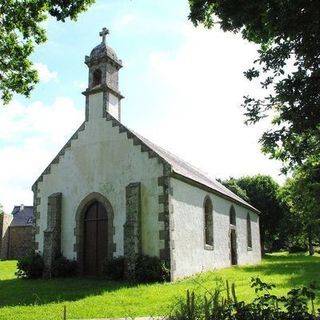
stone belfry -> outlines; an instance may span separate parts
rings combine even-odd
[[[118,74],[121,67],[122,69],[122,61],[117,56],[114,50],[106,44],[106,37],[109,33],[108,28],[103,28],[99,35],[102,37],[102,42],[92,50],[90,56],[85,56],[85,63],[89,69],[88,88],[83,93],[86,97],[86,122],[98,118],[105,117],[107,112],[120,121],[121,119],[121,99],[124,98],[119,91],[119,79]]]

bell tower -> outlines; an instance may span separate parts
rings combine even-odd
[[[106,44],[106,37],[109,33],[108,28],[103,28],[99,35],[102,37],[102,42],[92,50],[90,56],[85,56],[85,64],[89,67],[88,88],[83,93],[86,98],[86,121],[91,121],[97,118],[106,117],[107,111],[115,118],[120,121],[121,119],[121,99],[124,99],[119,90],[119,79],[118,75],[119,71],[122,67],[122,61],[117,56],[114,50]]]

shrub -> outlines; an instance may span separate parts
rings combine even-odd
[[[74,260],[69,260],[63,256],[62,255],[57,257],[54,261],[52,265],[52,277],[59,277],[63,278],[68,277],[73,277],[77,275],[78,267],[78,263]]]
[[[17,269],[16,276],[19,278],[34,279],[41,278],[43,273],[44,265],[43,258],[38,254],[32,253],[32,254],[23,258],[18,261],[17,265]]]
[[[257,296],[251,303],[247,303],[237,300],[234,283],[230,289],[227,282],[227,293],[226,297],[221,297],[221,290],[217,289],[213,292],[201,297],[196,297],[194,293],[187,292],[187,296],[185,300],[180,301],[174,313],[167,319],[174,320],[197,320],[201,319],[206,320],[253,320],[257,319],[262,320],[320,320],[320,310],[316,313],[314,305],[315,298],[315,289],[314,285],[290,290],[285,297],[281,297],[271,294],[271,290],[276,286],[264,283],[258,278],[251,278],[251,287],[254,289]],[[311,306],[310,311],[308,306],[310,301]]]
[[[157,257],[152,257],[144,255],[140,255],[136,257],[135,274],[135,280],[140,283],[157,282],[161,282],[169,280],[169,270],[161,260]]]
[[[295,244],[289,247],[289,253],[296,253],[305,252],[307,251],[307,247],[305,245]]]
[[[320,246],[319,248],[318,246],[314,248],[315,253],[320,254]]]
[[[115,280],[123,280],[124,278],[125,262],[125,258],[123,257],[118,257],[110,260],[106,261],[104,268],[104,273],[108,279]]]
[[[169,280],[169,271],[164,264],[160,259],[156,257],[152,257],[145,255],[137,255],[135,259],[135,272],[131,280],[141,283],[156,282],[160,282],[164,281]],[[115,280],[125,280],[126,259],[122,256],[122,257],[113,258],[112,260],[108,260],[105,264],[104,269],[104,273],[108,279]]]

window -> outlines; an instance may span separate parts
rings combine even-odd
[[[96,86],[101,84],[102,80],[102,73],[100,69],[96,69],[93,73],[93,86]]]
[[[236,214],[233,204],[230,209],[229,217],[230,221],[230,225],[236,226]]]
[[[251,249],[252,247],[252,239],[251,222],[250,215],[251,214],[247,213],[247,245],[248,249]]]
[[[213,207],[211,199],[208,197],[206,197],[204,203],[204,225],[205,241],[205,245],[213,247]]]

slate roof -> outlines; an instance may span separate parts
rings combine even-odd
[[[14,206],[14,208],[12,212],[13,218],[12,222],[11,222],[10,226],[32,226],[34,225],[34,221],[33,206],[24,206],[23,210],[19,210],[21,209],[21,206]]]
[[[166,161],[172,166],[172,170],[177,174],[187,178],[211,189],[217,193],[235,201],[236,202],[249,208],[257,213],[261,212],[255,208],[251,205],[235,194],[216,180],[210,177],[205,173],[201,172],[201,170],[181,159],[177,156],[160,147],[144,137],[137,133],[133,132],[137,137],[151,149]]]

